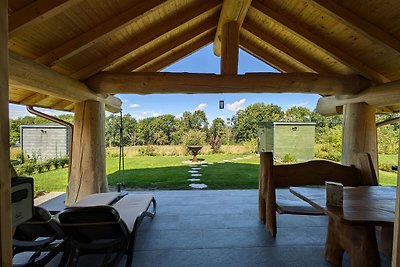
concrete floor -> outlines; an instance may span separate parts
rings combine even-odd
[[[153,191],[158,204],[156,217],[152,220],[146,218],[139,229],[134,257],[134,266],[146,267],[163,266],[202,266],[206,267],[215,266],[277,266],[281,267],[290,266],[312,267],[317,266],[331,266],[323,257],[327,222],[327,217],[320,216],[278,215],[278,233],[276,238],[271,237],[258,218],[258,190],[189,190],[187,191]],[[63,195],[40,205],[50,209],[63,209]],[[81,266],[97,266],[93,263],[100,257],[82,257]],[[390,258],[382,256],[382,267],[390,266]],[[289,198],[296,198],[286,191],[279,191],[280,197]],[[343,266],[351,266],[349,259],[345,253]],[[57,266],[56,260],[48,266]],[[15,260],[22,261],[23,255]],[[123,261],[119,266],[125,266]]]

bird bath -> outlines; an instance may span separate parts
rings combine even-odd
[[[194,145],[190,145],[186,147],[189,149],[193,156],[192,158],[192,162],[198,162],[197,156],[199,151],[202,149],[202,146]]]

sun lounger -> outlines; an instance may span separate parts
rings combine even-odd
[[[136,236],[136,232],[143,218],[147,216],[153,218],[156,212],[156,202],[152,194],[128,194],[120,199],[112,206],[108,205],[92,206],[81,206],[81,204],[67,208],[58,214],[59,221],[69,238],[68,247],[69,252],[64,255],[63,260],[69,266],[75,266],[81,255],[88,254],[105,253],[102,266],[117,266],[124,254],[127,254],[126,266],[131,266]],[[152,211],[148,211],[152,203],[153,208]]]
[[[54,258],[58,253],[62,251],[65,245],[64,237],[65,238],[64,232],[56,219],[54,219],[48,211],[41,207],[35,207],[35,210],[33,218],[19,225],[16,229],[13,239],[13,254],[14,256],[19,253],[29,251],[33,252],[33,254],[24,266],[44,266]],[[45,256],[41,257],[43,251],[49,251]]]

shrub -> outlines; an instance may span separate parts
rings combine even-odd
[[[31,163],[24,163],[26,164],[22,164],[17,167],[17,171],[19,175],[25,175],[23,174],[29,175],[33,174],[35,170],[35,165]]]
[[[57,169],[60,167],[60,163],[58,159],[56,158],[55,158],[51,160],[52,164],[56,170]]]
[[[258,140],[256,139],[250,139],[252,140],[245,141],[241,143],[244,147],[250,151],[252,152],[250,153],[257,153],[258,147]]]
[[[285,154],[282,160],[285,163],[289,163],[296,162],[297,160],[295,156],[289,153],[290,154]]]
[[[48,172],[51,168],[52,164],[52,160],[46,160],[48,161],[43,162],[44,167]]]
[[[138,151],[140,155],[152,156],[156,156],[156,150],[154,146],[149,145],[147,146],[140,147]]]
[[[69,163],[69,158],[65,157],[59,159],[59,163],[62,169],[63,168]]]
[[[183,135],[183,144],[186,148],[189,145],[204,145],[206,142],[206,133],[202,131],[198,130],[189,130],[188,132]]]
[[[42,173],[45,168],[44,163],[38,163],[34,165],[35,168],[38,173]]]
[[[392,170],[392,164],[389,162],[383,162],[383,161],[381,162],[380,160],[379,165],[379,170],[381,170],[389,172],[396,172]]]
[[[221,138],[220,138],[217,136],[210,138],[210,145],[213,152],[213,153],[217,153],[221,151],[220,150],[222,143]]]

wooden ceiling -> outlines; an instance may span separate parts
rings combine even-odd
[[[61,89],[53,90],[57,82],[50,86],[45,79],[51,76],[68,77],[68,84],[87,93],[87,99],[99,99],[109,105],[119,106],[115,98],[108,95],[89,95],[91,89],[83,82],[102,71],[115,72],[157,72],[210,43],[214,43],[215,54],[220,55],[221,21],[237,20],[239,27],[239,47],[284,73],[314,73],[324,75],[359,75],[377,85],[400,81],[400,1],[396,0],[338,0],[334,1],[320,0],[206,0],[100,0],[9,0],[10,103],[38,106],[61,110],[72,110],[79,97],[64,95]],[[400,111],[398,103],[390,103],[389,111]]]

